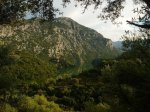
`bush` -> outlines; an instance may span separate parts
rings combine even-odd
[[[110,112],[110,106],[107,104],[105,103],[101,104],[103,103],[97,104],[97,105],[91,102],[87,102],[86,104],[85,102],[85,112]]]
[[[18,112],[17,109],[16,109],[10,105],[8,104],[4,104],[0,106],[0,112]]]
[[[53,102],[51,102],[47,101],[46,97],[42,95],[41,96],[37,95],[36,95],[33,97],[24,96],[19,103],[19,110],[22,112],[61,112],[61,110],[59,106],[60,105],[58,105]]]

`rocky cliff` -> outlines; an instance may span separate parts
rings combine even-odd
[[[11,44],[15,45],[18,50],[22,50],[25,49],[35,53],[35,54],[44,55],[48,57],[50,61],[57,63],[63,63],[63,66],[80,66],[80,68],[85,68],[82,66],[89,65],[93,59],[100,58],[111,58],[115,56],[116,56],[117,52],[113,46],[111,40],[103,37],[101,34],[94,30],[81,25],[69,18],[63,17],[55,19],[53,22],[45,21],[33,20],[29,20],[24,23],[19,25],[20,26],[10,26],[6,25],[0,26],[0,39],[1,43],[10,44]]]

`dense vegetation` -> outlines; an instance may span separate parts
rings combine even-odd
[[[58,75],[56,66],[55,66],[46,59],[42,58],[27,51],[21,51],[17,50],[10,45],[5,45],[1,44],[0,51],[0,108],[2,112],[48,112],[71,111],[102,112],[146,112],[150,111],[150,103],[149,105],[150,97],[150,75],[149,77],[150,69],[150,44],[148,32],[143,32],[137,35],[139,36],[143,36],[143,38],[130,38],[124,37],[127,39],[123,42],[124,46],[124,51],[121,56],[115,59],[97,59],[93,61],[93,69],[86,71],[84,71],[78,75],[72,76]]]
[[[110,60],[102,59],[96,59],[92,62],[93,66],[93,69],[83,72],[74,76],[63,76],[57,73],[57,67],[46,59],[44,57],[33,54],[33,52],[26,50],[19,51],[11,45],[6,45],[0,41],[0,112],[50,112],[73,111],[98,112],[149,112],[150,110],[150,64],[150,43],[149,30],[140,32],[137,36],[134,33],[131,38],[126,37],[125,41],[123,43],[125,49],[121,56],[115,59]],[[45,20],[53,19],[55,10],[53,7],[53,0],[48,1],[48,0],[0,0],[0,24],[8,24],[20,21],[25,18],[26,12],[30,12],[35,17],[39,17]],[[110,19],[113,21],[121,15],[121,11],[123,8],[123,4],[125,0],[106,0],[106,6],[102,10],[104,15],[99,15],[103,19]],[[149,21],[149,10],[150,4],[149,0],[133,0],[139,3],[144,3],[140,10],[134,12],[142,13],[144,17],[139,17],[139,22],[144,20],[142,25],[129,21],[128,23],[144,28],[150,28]],[[99,0],[78,0],[86,9],[90,4],[95,4],[95,8],[99,8],[97,7],[104,4]],[[71,0],[64,0],[64,2],[68,2]]]

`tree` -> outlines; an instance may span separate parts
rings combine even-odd
[[[38,96],[40,95],[36,95],[33,97],[24,96],[20,101],[19,104],[19,108],[21,112],[60,112],[62,111],[59,106],[59,105],[53,102],[49,102],[45,96],[44,95]]]
[[[0,24],[4,24],[14,22],[21,20],[23,20],[29,13],[33,15],[33,17],[37,18],[37,17],[42,19],[51,20],[54,18],[55,14],[55,12],[57,12],[53,6],[53,0],[0,0]]]
[[[0,0],[0,24],[9,23],[13,21],[16,21],[21,20],[25,18],[28,13],[32,14],[34,18],[39,18],[47,20],[51,20],[55,17],[55,13],[59,10],[53,7],[53,0]],[[103,20],[107,20],[109,19],[113,22],[119,17],[121,16],[121,13],[125,6],[124,7],[124,2],[127,0],[89,0],[73,0],[77,2],[78,2],[83,6],[85,11],[90,5],[95,5],[95,9],[98,9],[101,5],[102,9],[102,13],[98,16]],[[150,9],[150,4],[149,0],[132,0],[136,3],[134,4],[142,4],[140,8],[141,9],[134,9],[134,12],[139,14],[138,22],[134,21],[135,20],[129,21],[129,20],[127,21],[129,24],[137,26],[143,28],[150,28],[150,12],[149,7]],[[64,4],[65,7],[66,5],[66,3],[71,2],[70,0],[62,0]],[[141,15],[142,17],[139,16]]]
[[[124,7],[124,2],[128,1],[126,0],[104,0],[106,1],[102,0],[74,0],[78,2],[83,6],[84,6],[84,10],[85,10],[89,7],[87,6],[94,5],[96,10],[97,9],[101,6],[102,8],[102,12],[99,16],[102,20],[106,20],[110,19],[113,22],[119,17],[121,16],[121,13],[125,6]],[[134,21],[134,19],[131,21],[128,20],[127,23],[143,28],[148,28],[149,30],[150,26],[150,4],[149,0],[133,0],[135,4],[142,4],[140,8],[141,9],[134,9],[134,12],[139,14],[139,16],[141,15],[143,16],[138,18],[138,22]],[[66,6],[66,3],[70,2],[70,0],[63,0]]]
[[[11,64],[12,63],[12,59],[10,55],[11,47],[10,46],[0,45],[0,67],[5,66],[3,65]]]
[[[0,108],[1,112],[18,112],[17,109],[16,109],[10,105],[8,104],[2,104],[4,105],[0,105]]]

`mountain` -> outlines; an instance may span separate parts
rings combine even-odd
[[[122,49],[123,45],[122,46],[122,41],[117,41],[113,42],[113,45],[115,48]]]
[[[11,26],[7,25],[3,26],[0,26],[0,36],[1,34],[0,41],[2,43],[15,45],[17,50],[26,50],[30,51],[35,54],[48,58],[48,60],[52,63],[57,64],[59,69],[61,70],[65,70],[67,68],[77,68],[77,71],[80,72],[84,69],[89,68],[92,61],[93,60],[99,58],[107,59],[110,58],[114,58],[118,54],[117,50],[113,47],[113,44],[111,40],[103,37],[104,36],[94,30],[81,25],[69,18],[63,17],[59,18],[57,18],[52,22],[48,21],[32,20],[28,20],[21,24],[17,26]]]

